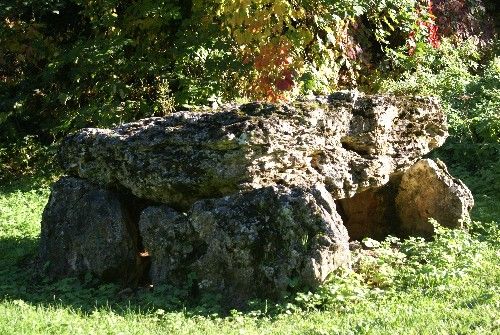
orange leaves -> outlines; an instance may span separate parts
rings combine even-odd
[[[269,70],[273,67],[278,67],[290,65],[292,60],[290,54],[292,47],[291,43],[285,38],[283,38],[278,40],[278,42],[274,43],[271,42],[262,46],[259,50],[258,54],[255,58],[254,63],[255,69],[259,70],[263,70],[265,69]]]
[[[294,85],[294,72],[292,52],[293,45],[284,37],[271,40],[269,43],[263,45],[258,49],[257,53],[253,58],[253,62],[255,71],[254,78],[254,82],[250,84],[249,92],[254,98],[269,100],[269,101],[284,100],[286,96],[285,92],[291,90]],[[247,55],[246,59],[250,59],[251,55]]]
[[[293,29],[291,21],[305,17],[305,11],[299,6],[294,6],[291,1],[285,0],[268,1],[262,0],[222,0],[219,7],[218,14],[222,20],[224,26],[228,27],[243,64],[252,64],[253,68],[250,74],[242,76],[241,81],[245,91],[250,99],[260,99],[273,101],[286,99],[287,92],[292,90],[295,85],[294,75],[298,65],[303,64],[303,60],[298,59],[297,53],[293,52],[294,46],[286,35],[288,29]]]

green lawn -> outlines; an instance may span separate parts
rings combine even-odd
[[[47,183],[31,179],[0,187],[0,334],[285,334],[500,334],[500,232],[496,223],[473,223],[469,231],[451,231],[442,229],[434,241],[427,242],[417,239],[387,243],[373,250],[371,256],[361,255],[355,273],[347,273],[334,277],[314,294],[301,293],[281,303],[257,302],[251,311],[225,313],[222,306],[217,305],[215,297],[204,297],[194,302],[187,299],[181,289],[165,288],[152,292],[144,290],[133,293],[121,292],[121,288],[111,285],[97,285],[91,277],[82,282],[72,278],[53,283],[35,273],[33,263],[37,249],[40,217],[50,192]],[[498,196],[485,194],[476,195],[476,219],[488,220],[492,218],[498,221]]]

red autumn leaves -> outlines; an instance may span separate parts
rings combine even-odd
[[[258,71],[259,75],[258,79],[252,89],[253,93],[259,95],[266,97],[271,101],[284,100],[283,92],[290,91],[294,86],[294,73],[292,63],[293,59],[290,55],[292,47],[291,43],[285,39],[281,39],[276,43],[271,43],[263,45],[254,59],[254,68]]]
[[[436,18],[433,13],[433,4],[432,0],[427,0],[427,13],[428,17],[425,21],[420,19],[417,21],[418,29],[422,30],[427,32],[427,41],[432,47],[437,48],[440,46],[440,40],[438,32],[438,27],[435,21]],[[415,52],[416,46],[416,31],[411,31],[409,35],[407,44],[409,48],[408,52],[410,56]]]

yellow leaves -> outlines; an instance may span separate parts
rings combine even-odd
[[[297,5],[293,6],[291,1],[285,0],[267,1],[269,0],[222,0],[218,2],[217,14],[222,20],[222,24],[230,29],[231,35],[238,46],[242,49],[252,49],[252,47],[258,47],[269,42],[274,38],[282,36],[288,31],[302,30],[296,36],[302,36],[303,43],[309,43],[312,39],[311,33],[302,27],[295,27],[291,22],[298,22],[306,17],[305,9]]]
[[[318,78],[316,88],[328,87],[330,81],[337,81],[341,65],[348,61],[345,53],[352,53],[348,47],[351,43],[348,37],[350,18],[343,19],[332,10],[332,5],[323,1],[315,0],[303,1],[281,0],[213,0],[209,3],[214,3],[216,20],[229,31],[242,64],[251,65],[252,70],[244,75],[240,74],[240,80],[250,98],[255,99],[277,100],[284,99],[300,88],[302,76],[306,71]],[[193,0],[201,3],[201,0]]]
[[[245,81],[240,79],[250,97],[254,99],[262,99],[274,101],[284,99],[297,87],[297,79],[304,66],[305,61],[296,50],[301,50],[300,45],[308,45],[314,38],[314,34],[303,24],[297,24],[302,20],[306,20],[306,12],[304,8],[289,0],[216,0],[218,5],[216,14],[224,26],[228,27],[241,59],[244,64],[253,64],[253,70],[245,75]]]
[[[290,18],[294,20],[301,20],[305,18],[306,16],[306,12],[304,8],[300,7],[291,10],[290,14]]]
[[[17,22],[14,20],[10,20],[8,17],[4,19],[5,25],[9,28],[11,29],[14,28]]]
[[[227,21],[233,26],[242,25],[248,17],[250,17],[253,0],[226,0],[228,1],[223,1],[219,4],[219,8],[216,12],[218,16],[227,17]]]
[[[233,32],[233,37],[234,39],[240,47],[241,48],[243,49],[247,47],[247,45],[251,43],[254,37],[253,33],[246,31],[236,30],[234,31]]]
[[[275,1],[272,6],[270,10],[272,14],[276,16],[278,22],[284,22],[288,21],[293,13],[293,11],[292,6],[287,2],[289,1]]]

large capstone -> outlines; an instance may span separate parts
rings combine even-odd
[[[441,163],[422,159],[423,155],[442,144],[447,136],[445,117],[434,99],[373,96],[345,92],[278,105],[259,103],[222,106],[220,110],[179,112],[163,118],[149,118],[110,129],[83,129],[65,138],[60,151],[61,163],[68,175],[55,184],[43,216],[40,258],[49,274],[56,276],[92,274],[96,277],[132,285],[149,278],[154,285],[195,283],[195,289],[221,293],[231,306],[250,297],[280,297],[297,288],[313,288],[321,284],[336,268],[350,266],[348,239],[415,234],[427,235],[432,232],[431,217],[449,227],[459,227],[472,205],[472,197],[463,183],[451,177]]]
[[[165,118],[150,118],[111,129],[84,129],[67,138],[62,147],[61,156],[62,163],[67,172],[103,185],[121,185],[139,197],[167,204],[178,209],[187,209],[197,200],[229,195],[241,190],[249,190],[276,185],[309,188],[319,182],[337,199],[351,197],[358,192],[387,183],[391,174],[409,167],[426,153],[442,144],[447,135],[444,115],[432,98],[400,98],[380,96],[357,96],[353,94],[338,94],[325,98],[280,105],[254,103],[240,106],[227,106],[218,112],[181,112]]]

